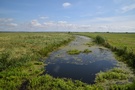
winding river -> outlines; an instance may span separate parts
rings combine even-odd
[[[96,74],[100,72],[101,71],[105,71],[117,66],[117,61],[113,55],[113,54],[109,49],[96,45],[94,45],[90,47],[87,45],[85,44],[92,42],[92,39],[89,38],[84,36],[76,36],[75,40],[70,43],[66,46],[62,47],[58,50],[51,53],[49,57],[45,60],[46,65],[45,68],[46,73],[49,74],[54,77],[65,78],[70,78],[74,80],[79,80],[85,83],[92,84],[94,84],[94,82]],[[82,51],[86,49],[88,49],[92,51],[93,52],[87,53],[81,53],[77,55],[70,55],[66,52],[69,50],[73,50],[71,49],[76,49]]]

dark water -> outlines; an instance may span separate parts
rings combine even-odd
[[[109,50],[105,48],[101,48],[98,46],[89,47],[85,47],[84,49],[86,48],[92,50],[92,53],[87,54],[83,53],[81,53],[78,55],[69,55],[66,53],[68,46],[72,47],[73,49],[72,43],[76,42],[79,43],[76,47],[75,43],[74,45],[76,49],[78,45],[79,49],[80,47],[80,45],[84,45],[84,43],[88,42],[88,38],[84,37],[77,37],[81,41],[74,41],[66,47],[52,53],[47,59],[45,63],[48,65],[45,67],[46,71],[46,73],[51,75],[55,77],[66,78],[70,78],[74,80],[79,80],[86,83],[93,84],[95,79],[95,74],[101,71],[105,71],[112,68],[116,66],[117,62],[113,56],[112,52]],[[80,38],[83,40],[83,44],[82,42],[80,39]]]

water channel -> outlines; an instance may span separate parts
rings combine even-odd
[[[89,38],[84,36],[76,36],[75,40],[70,43],[66,46],[62,47],[58,50],[51,53],[49,57],[45,60],[46,65],[45,68],[46,73],[49,74],[54,77],[65,78],[70,78],[74,80],[79,80],[85,83],[92,84],[94,84],[95,77],[97,73],[101,71],[105,71],[110,69],[114,67],[116,67],[117,61],[113,55],[113,53],[108,49],[100,46],[94,45],[90,47],[87,45],[85,44],[92,42],[92,39]],[[73,50],[71,49],[76,49],[82,51],[86,49],[88,49],[92,51],[93,52],[87,53],[81,53],[77,55],[70,55],[66,52],[69,50]]]

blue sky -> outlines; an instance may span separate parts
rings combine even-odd
[[[115,32],[135,32],[135,0],[0,0],[0,31],[75,31],[100,32],[108,32],[106,31]]]

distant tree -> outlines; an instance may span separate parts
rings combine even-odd
[[[72,33],[70,32],[69,30],[68,34]]]

